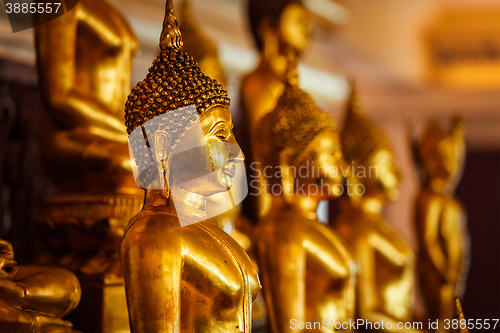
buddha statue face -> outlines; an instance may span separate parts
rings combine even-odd
[[[341,135],[343,152],[346,157],[347,163],[354,166],[353,174],[364,187],[364,195],[378,198],[383,201],[395,201],[399,195],[398,188],[401,179],[401,175],[399,170],[395,163],[392,147],[389,138],[385,132],[363,113],[356,89],[353,87],[348,104],[344,126]]]
[[[465,155],[465,145],[461,131],[457,130],[450,134],[443,133],[435,124],[431,124],[431,127],[424,138],[421,148],[421,154],[423,166],[425,172],[431,181],[437,179],[441,180],[454,186],[458,183],[463,170]]]
[[[281,18],[279,24],[279,30],[280,36],[285,45],[289,45],[297,54],[301,54],[308,44],[311,31],[311,26],[309,16],[309,14],[303,5],[298,2],[291,2],[285,9],[281,15]]]
[[[385,200],[394,201],[398,198],[399,194],[398,188],[401,178],[400,172],[394,161],[394,157],[392,151],[388,149],[382,149],[372,154],[369,158],[366,173],[366,181],[364,182],[367,192],[372,192],[381,193]]]
[[[232,132],[233,125],[229,108],[216,105],[211,107],[199,116],[199,126],[194,125],[189,128],[174,150],[170,164],[166,166],[169,170],[169,184],[178,184],[184,190],[205,196],[209,196],[221,192],[226,191],[232,187],[236,164],[243,161],[243,156]],[[167,154],[169,146],[168,133],[162,129],[158,129],[155,133],[154,149],[157,161],[161,161]]]
[[[309,191],[309,195],[319,200],[325,200],[334,198],[341,194],[341,189],[337,189],[336,185],[343,185],[343,178],[341,170],[345,164],[341,149],[340,139],[338,133],[329,130],[325,130],[317,135],[309,144],[301,158],[294,166],[296,170],[303,170],[307,169],[306,178],[303,173],[297,173],[298,178],[297,183],[299,187],[312,188],[313,184],[319,186],[319,191]]]
[[[299,0],[274,0],[270,1],[254,0],[249,0],[248,5],[250,25],[258,50],[265,53],[272,49],[277,48],[281,54],[286,54],[291,47],[297,54],[301,54],[309,43],[310,35],[312,29],[308,11]]]

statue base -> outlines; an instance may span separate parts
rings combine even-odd
[[[82,290],[82,296],[79,306],[68,316],[67,320],[71,321],[76,329],[86,332],[121,333],[130,333],[128,313],[124,286],[122,281],[117,280],[109,284],[96,282],[90,282],[80,281]]]

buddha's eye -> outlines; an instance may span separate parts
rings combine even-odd
[[[215,133],[215,136],[221,140],[224,141],[228,139],[229,134],[227,130],[223,128],[219,128]]]

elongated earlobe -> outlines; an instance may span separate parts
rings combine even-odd
[[[279,155],[279,159],[280,167],[283,173],[281,180],[282,190],[285,202],[290,205],[293,201],[294,191],[294,176],[291,170],[291,165],[293,153],[290,148],[285,148],[287,149],[282,150]]]
[[[162,130],[156,130],[154,140],[154,150],[155,158],[158,170],[160,182],[160,186],[162,190],[166,190],[166,193],[163,193],[166,199],[169,195],[168,186],[168,174],[166,165],[168,164],[168,154],[170,142],[170,136],[166,131]]]

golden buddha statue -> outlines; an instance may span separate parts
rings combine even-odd
[[[18,266],[14,258],[14,252],[12,246],[9,242],[0,239],[0,327],[3,332],[35,333],[42,332],[72,332],[72,323],[60,319],[77,307],[80,299],[81,292],[79,283],[75,275],[65,269],[48,267]]]
[[[241,88],[241,94],[243,109],[246,115],[250,129],[254,129],[261,117],[273,110],[279,98],[282,94],[287,80],[287,68],[289,53],[299,56],[308,44],[311,29],[309,17],[309,13],[299,0],[275,0],[271,1],[253,0],[248,0],[248,11],[251,30],[260,55],[259,63],[256,69],[244,77]]]
[[[297,87],[297,80],[292,78],[287,85],[274,110],[263,117],[254,133],[259,150],[258,160],[262,161],[267,190],[272,196],[272,206],[269,214],[262,218],[255,230],[253,243],[255,255],[263,285],[263,293],[268,307],[271,330],[276,333],[293,332],[304,322],[323,322],[326,317],[329,322],[313,329],[317,332],[335,332],[338,328],[334,324],[347,322],[354,317],[355,301],[355,267],[353,259],[335,231],[330,227],[318,222],[316,211],[319,200],[332,199],[339,194],[335,187],[342,186],[343,178],[337,171],[344,163],[335,122],[327,113],[319,109],[309,95]]]
[[[242,129],[242,136],[250,138],[250,142],[242,142],[247,158],[247,162],[250,166],[254,162],[263,162],[257,160],[257,154],[253,134],[260,119],[275,108],[277,101],[283,93],[287,77],[287,66],[290,55],[297,57],[301,55],[308,43],[312,27],[311,26],[308,12],[300,0],[274,0],[270,1],[248,0],[248,14],[251,31],[260,55],[257,67],[243,78],[240,91],[242,111],[245,123]],[[246,205],[251,206],[252,210],[245,210],[253,220],[266,215],[271,206],[271,198],[265,194],[265,189],[260,187],[260,195],[247,198]],[[253,172],[255,168],[249,168],[249,172]],[[254,178],[256,172],[249,179]],[[258,183],[263,184],[262,180]]]
[[[134,86],[126,104],[126,122],[131,150],[136,170],[136,181],[145,191],[144,208],[130,222],[122,240],[120,254],[125,283],[131,328],[131,332],[251,332],[252,303],[259,293],[259,280],[253,265],[245,250],[230,236],[216,225],[206,219],[205,205],[206,197],[221,192],[230,191],[235,164],[242,161],[241,153],[231,130],[232,124],[227,93],[219,83],[202,73],[193,58],[181,49],[183,43],[174,11],[172,0],[168,0],[160,41],[160,51],[145,79]]]
[[[348,108],[344,127],[341,133],[342,149],[347,163],[362,186],[362,192],[358,185],[355,193],[361,195],[358,201],[341,202],[341,211],[335,223],[335,229],[346,239],[359,266],[357,285],[357,318],[374,323],[384,321],[387,332],[397,332],[397,322],[408,322],[412,320],[414,300],[414,271],[415,261],[413,252],[408,244],[391,225],[382,219],[381,211],[384,204],[397,198],[400,174],[395,164],[391,145],[388,136],[362,113],[356,92],[353,88]],[[371,328],[366,324],[365,328],[368,332]]]
[[[39,223],[51,255],[39,258],[35,264],[63,266],[76,273],[82,283],[83,295],[81,305],[73,314],[72,321],[83,330],[112,332],[129,330],[125,295],[119,259],[119,245],[129,219],[140,211],[143,198],[142,190],[135,184],[128,149],[128,137],[123,121],[125,101],[130,90],[131,60],[138,47],[136,38],[127,22],[117,10],[104,1],[81,0],[76,7],[56,19],[35,27],[35,37],[40,87],[43,102],[46,110],[41,141],[42,155],[45,169],[58,191],[44,201]]]
[[[463,296],[469,263],[469,237],[466,225],[466,214],[461,204],[453,197],[454,191],[461,176],[463,169],[465,154],[465,147],[462,120],[454,120],[450,133],[445,132],[437,123],[432,122],[428,125],[418,146],[418,157],[422,173],[422,188],[416,199],[416,226],[419,243],[419,268],[420,284],[427,310],[428,318],[434,322],[438,318],[441,323],[452,315],[455,296]]]
[[[181,3],[180,18],[180,28],[183,38],[183,48],[186,53],[190,54],[204,73],[211,78],[216,80],[225,87],[226,83],[226,79],[219,59],[217,45],[203,34],[192,14],[190,0],[185,0]]]

